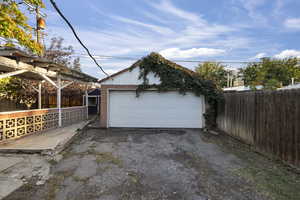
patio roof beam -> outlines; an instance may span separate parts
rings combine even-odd
[[[17,70],[15,71],[2,74],[0,74],[0,79],[9,77],[13,76],[27,72],[29,71],[27,70],[21,69],[23,70]]]
[[[7,66],[7,67],[19,70],[26,70],[34,73],[43,74],[49,77],[55,78],[57,75],[57,73],[53,71],[49,71],[43,68],[39,67],[35,67],[29,64],[21,62],[4,57],[0,56],[0,66]]]
[[[35,63],[29,64],[25,63],[21,61],[17,61],[12,59],[1,56],[0,57],[0,70],[2,65],[3,66],[13,69],[18,70],[26,70],[29,72],[38,74],[42,75],[42,74],[52,79],[56,79],[59,73],[61,75],[61,79],[63,80],[70,81],[74,81],[82,83],[87,84],[87,83],[95,85],[95,81],[94,83],[93,80],[89,80],[89,78],[79,74],[79,73],[70,72],[70,74],[62,72],[53,71],[54,68],[50,67],[46,69],[47,68],[44,68],[39,66],[44,66],[44,67],[48,64],[43,65],[40,63],[35,66],[34,67]]]
[[[62,86],[61,89],[63,89],[74,83],[74,81],[72,81]]]
[[[59,87],[56,83],[47,76],[43,74],[40,74],[40,76],[41,76],[47,81],[57,88]]]
[[[30,87],[37,92],[39,92],[39,89],[33,86]]]

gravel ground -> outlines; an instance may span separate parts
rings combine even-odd
[[[266,200],[272,198],[256,186],[253,182],[236,172],[246,169],[251,163],[229,151],[224,150],[222,146],[214,142],[199,130],[182,130],[130,129],[88,129],[64,152],[63,159],[56,163],[52,163],[51,177],[43,186],[36,186],[33,181],[9,196],[4,200],[38,200],[42,199],[73,200],[89,199],[94,200],[172,200]]]

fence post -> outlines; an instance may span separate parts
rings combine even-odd
[[[86,110],[87,116],[86,114],[86,119],[88,119],[88,93],[86,88],[85,93],[86,106]]]
[[[253,145],[256,146],[257,140],[257,124],[258,124],[257,122],[258,118],[257,113],[258,113],[257,109],[258,111],[257,102],[257,91],[254,91],[254,127],[253,132],[254,130],[253,137]]]
[[[58,125],[60,128],[62,125],[62,118],[61,103],[61,78],[58,74],[57,81],[57,100],[58,116],[59,116]]]
[[[38,108],[41,109],[42,109],[42,82],[39,82],[38,89]]]

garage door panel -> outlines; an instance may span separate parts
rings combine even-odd
[[[166,128],[202,128],[203,114],[203,97],[200,98],[191,93],[187,93],[186,95],[182,95],[177,92],[170,92],[160,93],[153,91],[142,92],[139,97],[136,97],[135,91],[110,91],[109,100],[109,127],[149,127],[153,128],[157,127]]]

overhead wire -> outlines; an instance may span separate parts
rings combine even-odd
[[[54,8],[57,12],[63,19],[67,24],[72,31],[74,35],[77,40],[86,51],[88,55],[100,69],[106,76],[109,76],[109,74],[104,71],[104,70],[93,56],[90,52],[89,50],[83,43],[77,34],[75,30],[72,25],[68,20],[63,14],[58,7],[54,1],[55,0],[50,0],[51,3]]]
[[[227,61],[209,60],[186,60],[174,59],[170,59],[171,61],[176,62],[194,63],[214,62],[222,63],[235,64],[243,64],[254,63],[258,63],[261,61]],[[114,59],[131,60],[137,60],[141,58],[134,57],[120,56],[102,55],[92,55],[98,59]],[[85,54],[78,54],[73,56],[79,57],[86,58],[87,55]],[[144,56],[139,56],[142,57]]]
[[[97,59],[116,59],[133,60],[137,60],[140,58],[128,57],[124,56],[120,56],[100,55],[92,55],[89,50],[82,42],[78,36],[75,30],[71,24],[62,13],[54,1],[55,0],[50,0],[51,3],[54,8],[58,13],[64,20],[70,28],[72,31],[75,37],[81,45],[86,51],[88,55],[101,70],[105,75],[109,76],[99,64],[97,61]],[[210,60],[204,61],[206,60],[177,60],[179,59],[173,60],[171,58],[171,61],[175,62],[194,63],[216,62],[220,63],[235,64],[243,64],[256,63],[260,63],[260,61],[224,61]],[[85,54],[79,54],[79,57],[84,57],[85,59],[87,55]],[[97,57],[99,58],[94,58]]]

